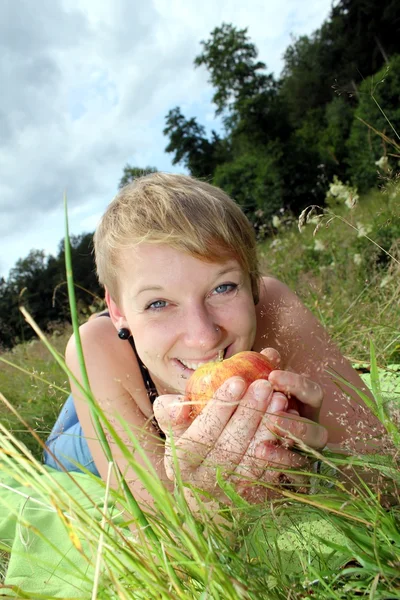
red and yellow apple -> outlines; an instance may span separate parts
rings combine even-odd
[[[199,414],[207,403],[214,395],[217,389],[229,378],[235,376],[239,376],[243,378],[248,386],[257,379],[267,379],[274,368],[263,354],[252,351],[244,351],[236,354],[230,358],[220,361],[207,363],[196,369],[187,382],[186,387],[185,394],[187,398],[192,404],[192,416],[195,417]]]

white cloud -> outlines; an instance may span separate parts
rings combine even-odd
[[[3,0],[1,4],[0,37],[0,183],[1,235],[0,274],[6,275],[18,258],[26,256],[32,247],[54,253],[63,234],[62,196],[65,188],[68,193],[71,233],[91,230],[106,205],[114,195],[124,166],[127,162],[140,167],[151,165],[163,170],[183,170],[172,166],[171,157],[163,152],[167,142],[162,133],[165,115],[178,104],[188,117],[195,116],[209,129],[215,126],[206,69],[194,69],[193,60],[201,51],[200,40],[208,40],[211,30],[227,21],[238,27],[246,27],[269,71],[281,72],[283,52],[290,42],[290,34],[312,33],[329,14],[331,0],[301,2],[297,0],[252,0],[246,4],[235,0],[203,0],[200,4],[194,0],[150,0],[146,2],[126,0]]]

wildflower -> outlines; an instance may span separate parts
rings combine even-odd
[[[274,228],[279,228],[281,224],[281,222],[280,218],[276,215],[275,214],[272,218],[272,224]]]
[[[334,176],[333,183],[330,184],[328,193],[327,194],[327,198],[331,197],[338,200],[343,200],[345,205],[351,210],[355,207],[359,198],[356,187],[352,187],[343,183],[337,176]]]
[[[353,257],[353,260],[356,265],[360,265],[362,262],[362,258],[360,254],[356,253]]]
[[[357,222],[356,225],[358,232],[357,237],[363,237],[369,234],[372,230],[372,228],[370,224],[364,225],[363,223],[359,222]]]
[[[324,242],[319,239],[316,239],[314,243],[314,250],[318,251],[322,251],[326,249]]]
[[[375,165],[379,167],[380,169],[384,171],[389,171],[388,158],[387,156],[383,156],[377,161],[375,161]]]
[[[277,238],[276,238],[271,242],[270,247],[270,248],[275,249],[273,248],[277,249],[282,246],[282,243],[281,239]]]
[[[349,192],[344,202],[347,207],[351,210],[354,208],[357,203],[359,198],[358,194],[353,194],[350,192]]]
[[[389,282],[391,280],[391,276],[390,275],[386,275],[382,280],[379,287],[382,288],[386,286]]]

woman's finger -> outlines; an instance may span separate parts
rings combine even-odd
[[[280,354],[276,349],[268,347],[269,348],[264,348],[261,352],[268,360],[273,368],[275,369],[279,369],[281,365],[281,358]]]
[[[190,417],[190,406],[182,395],[177,395],[170,394],[157,397],[153,405],[154,414],[159,426],[167,437],[171,431],[174,437],[179,436],[188,428],[192,420]]]
[[[282,479],[282,468],[286,471],[288,467],[299,469],[308,463],[306,458],[288,449],[288,443],[282,444],[268,426],[268,420],[276,414],[287,414],[288,398],[280,392],[274,392],[266,412],[261,420],[257,429],[242,460],[232,476],[237,480],[240,488],[246,489],[250,487],[257,495],[266,493],[266,486],[257,492],[254,488],[254,481],[260,481],[278,484]],[[304,485],[305,477],[297,475],[290,480],[298,485]]]
[[[299,400],[304,404],[319,410],[322,404],[323,396],[322,388],[316,383],[310,380],[306,377],[292,372],[279,370],[275,370],[270,373],[269,380],[276,391],[282,392],[288,396],[293,396]]]
[[[181,468],[181,472],[183,477],[194,470],[202,463],[209,452],[214,446],[231,417],[235,411],[246,388],[246,383],[241,377],[233,377],[228,380],[218,389],[214,398],[208,402],[208,403],[184,433],[176,442],[176,456]]]
[[[304,447],[304,446],[315,449],[321,449],[326,446],[328,439],[328,432],[323,426],[315,422],[293,414],[285,413],[278,413],[276,414],[266,414],[263,420],[263,424],[265,424],[271,432],[280,438],[289,439],[293,440],[297,446]]]
[[[204,487],[215,484],[215,471],[217,466],[222,466],[225,473],[231,472],[240,463],[250,444],[266,411],[272,395],[272,388],[267,380],[258,380],[251,384],[238,405],[236,410],[215,442],[212,448],[194,473],[195,481],[199,486]]]
[[[247,453],[230,478],[239,493],[250,502],[261,502],[279,493],[278,489],[271,489],[271,487],[289,487],[298,491],[305,491],[308,481],[307,473],[300,474],[296,471],[308,468],[309,461],[307,457],[287,449],[271,440],[261,440],[257,437]]]

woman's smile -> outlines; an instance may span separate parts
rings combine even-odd
[[[207,363],[214,362],[219,362],[225,358],[228,347],[220,350],[215,354],[209,357],[204,358],[200,359],[190,359],[176,358],[175,360],[182,366],[191,371],[193,371]]]

